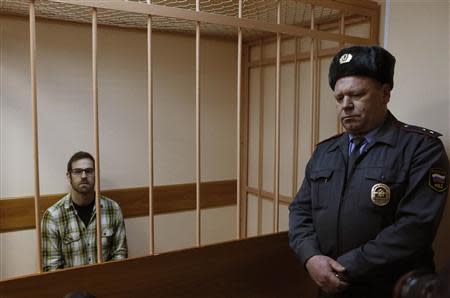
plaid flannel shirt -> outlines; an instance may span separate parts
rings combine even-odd
[[[96,263],[97,259],[96,228],[96,217],[95,206],[87,228],[78,215],[69,194],[61,199],[56,203],[45,211],[41,222],[42,244],[41,251],[43,258],[43,271],[49,271],[57,269]],[[101,201],[102,253],[104,261],[117,260],[126,258],[128,253],[125,226],[121,210],[118,204],[112,200],[102,196]]]

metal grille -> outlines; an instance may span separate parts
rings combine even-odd
[[[41,18],[71,21],[82,23],[91,23],[91,13],[89,7],[57,3],[44,0],[36,0],[36,15]],[[146,15],[112,10],[98,9],[98,23],[102,25],[108,25],[127,28],[146,28]],[[282,0],[281,5],[281,23],[305,27],[309,27],[311,15],[311,6],[298,0]],[[277,9],[277,2],[273,0],[243,0],[243,18],[272,23],[276,23]],[[195,28],[192,21],[164,17],[152,16],[154,30],[194,34]],[[238,0],[200,0],[200,11],[221,15],[238,17]],[[24,16],[28,16],[28,0],[0,0],[0,13],[4,14]],[[237,37],[237,29],[213,24],[202,23],[202,34],[213,36],[233,38]],[[195,0],[153,0],[152,4],[185,9],[195,10]],[[329,19],[338,16],[338,11],[327,8],[315,6],[313,11],[316,21]],[[268,35],[268,33],[252,30],[244,30],[244,40],[259,38]],[[128,0],[135,2],[147,3],[145,0]]]

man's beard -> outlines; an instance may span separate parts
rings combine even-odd
[[[71,185],[73,190],[80,194],[86,195],[92,192],[94,188],[94,185],[89,184],[89,182],[87,181],[82,181],[75,185],[73,181],[71,181]]]

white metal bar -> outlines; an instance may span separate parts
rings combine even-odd
[[[149,172],[149,254],[153,256],[154,252],[154,198],[153,194],[154,174],[153,151],[154,147],[153,134],[153,95],[152,52],[152,19],[149,14],[147,21],[147,45],[148,83],[147,81],[148,89],[148,128],[149,164],[148,168]],[[147,0],[147,4],[151,4],[151,0]]]
[[[258,153],[258,187],[257,218],[257,235],[261,235],[262,229],[262,194],[263,180],[264,160],[263,155],[264,133],[264,102],[265,98],[264,89],[264,66],[260,65],[260,83],[259,81],[260,92],[259,99],[260,97],[259,116],[259,120]],[[260,60],[264,59],[263,58],[263,51],[264,43],[262,39],[260,41]]]
[[[237,226],[236,234],[236,238],[239,239],[241,238],[241,220],[242,216],[241,207],[241,179],[240,175],[241,167],[241,129],[241,101],[242,92],[241,88],[242,74],[242,31],[240,27],[238,27],[238,42],[237,65],[237,191],[237,199],[236,228]],[[241,18],[242,16],[242,0],[239,0],[239,4],[238,17]]]
[[[311,123],[310,128],[311,126],[310,150],[311,154],[313,152],[315,145],[315,137],[316,133],[315,120],[316,115],[315,114],[316,88],[315,86],[316,82],[315,78],[316,78],[315,70],[316,72],[315,61],[315,39],[311,39],[310,50],[310,60],[311,82],[311,108],[310,112],[311,112],[310,118]],[[315,25],[314,6],[311,6],[311,30],[314,30]]]
[[[97,13],[97,9],[93,7],[92,12],[92,95],[93,99],[94,133],[95,159],[95,195],[96,217],[97,263],[103,263],[102,254],[102,244],[101,239],[102,235],[101,218],[100,189],[100,167],[99,144],[99,133],[98,100],[98,83],[97,60],[98,48],[97,43],[98,39],[97,32],[97,24],[98,18]]]
[[[281,70],[281,34],[277,32],[276,58],[276,107],[275,116],[276,120],[275,127],[275,178],[275,188],[274,186],[275,198],[273,203],[274,205],[274,219],[273,228],[274,232],[279,232],[279,193],[280,171],[280,98],[281,90],[280,86]],[[277,0],[277,24],[280,24],[281,18],[281,1]]]
[[[34,197],[36,236],[37,252],[37,271],[42,272],[41,236],[40,217],[40,196],[39,161],[38,138],[38,125],[37,102],[37,84],[36,61],[36,24],[35,1],[31,0],[29,4],[29,14],[30,36],[30,63],[31,85],[32,118],[32,136],[33,146],[34,168]]]
[[[299,132],[299,105],[300,107],[299,100],[299,72],[298,68],[299,66],[298,62],[299,44],[299,39],[295,37],[294,72],[294,107],[293,111],[294,115],[294,120],[293,124],[294,128],[293,137],[293,164],[292,187],[292,196],[294,197],[297,191],[298,169],[298,161],[299,153],[298,144],[299,140],[298,136]]]
[[[201,164],[201,144],[200,139],[201,135],[200,118],[200,22],[196,22],[196,89],[196,153],[196,213],[196,243],[198,247],[201,246],[201,203],[200,198]],[[200,8],[200,1],[196,0],[196,11],[198,12]]]

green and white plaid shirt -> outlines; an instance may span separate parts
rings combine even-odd
[[[97,263],[96,227],[96,216],[95,207],[87,228],[78,215],[69,194],[46,210],[43,216],[41,225],[42,241],[43,271],[49,271],[57,269]],[[119,205],[112,200],[102,196],[101,201],[102,251],[104,261],[117,260],[127,258],[127,244],[124,220]]]

